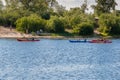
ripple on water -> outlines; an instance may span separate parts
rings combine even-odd
[[[78,44],[71,43],[70,44],[68,40],[57,40],[41,39],[41,41],[39,42],[17,42],[16,40],[12,39],[0,39],[0,79],[3,80],[119,80],[120,78],[120,47],[119,49],[120,44],[118,44],[120,41],[120,40],[113,40],[113,43],[109,44],[93,44],[87,43],[83,44],[77,43]]]

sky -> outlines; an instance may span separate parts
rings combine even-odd
[[[83,4],[84,0],[57,0],[59,4],[64,6],[64,8],[65,6],[68,11],[69,9],[75,7],[79,7]],[[87,0],[87,3],[89,10],[87,11],[92,12],[93,11],[90,7],[90,5],[96,4],[95,1],[96,0]],[[120,10],[120,0],[116,0],[116,1],[118,5],[117,4],[116,9]]]

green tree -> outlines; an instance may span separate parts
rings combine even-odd
[[[85,13],[85,10],[87,10],[87,0],[84,0],[84,2],[81,7],[82,12]]]
[[[49,11],[51,9],[50,5],[51,6],[52,4],[53,6],[56,1],[57,0],[11,0],[13,1],[9,0],[5,0],[6,2],[6,7],[8,8],[12,7],[12,9],[16,8],[20,10],[20,12],[21,10],[23,14],[23,11],[25,15],[25,13],[29,15],[28,16],[34,13],[35,13],[43,17],[44,18],[45,16],[45,20],[47,16],[47,19],[50,14]]]
[[[120,17],[116,16],[113,14],[102,14],[100,17],[100,21],[99,22],[100,26],[100,30],[102,33],[113,34],[113,35],[116,34],[114,35],[120,34]]]
[[[94,10],[97,14],[106,13],[110,13],[111,10],[115,10],[115,6],[118,4],[114,1],[116,0],[95,0],[97,4],[98,5],[95,5],[91,6],[95,9]]]
[[[0,12],[2,12],[4,6],[2,0],[0,0]]]
[[[23,17],[17,20],[16,23],[16,29],[19,31],[26,32],[27,33],[39,31],[40,29],[44,30],[45,29],[46,21],[42,19],[36,15],[30,15],[32,16],[24,17]]]
[[[90,35],[94,34],[93,33],[93,29],[94,31],[93,26],[92,24],[87,22],[84,22],[80,24],[75,27],[74,30],[75,33],[83,36]]]
[[[68,28],[72,28],[71,29],[76,25],[79,24],[82,20],[82,18],[83,14],[81,9],[77,7],[76,8],[72,8],[68,11],[66,11],[64,15],[67,23],[68,23]]]
[[[47,28],[48,33],[49,32],[61,33],[65,31],[65,27],[64,29],[65,25],[62,19],[56,16],[52,16],[50,20],[48,20],[46,30]]]
[[[64,15],[65,10],[66,12],[65,7],[63,7],[63,6],[58,4],[58,2],[57,2],[55,3],[54,4],[54,11],[60,16],[64,16]]]

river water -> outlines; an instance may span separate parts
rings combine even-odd
[[[108,44],[86,43],[71,43],[67,40],[58,40],[46,39],[42,39],[38,42],[18,42],[17,40],[13,39],[0,39],[0,80],[120,80],[120,41],[119,39],[115,39],[111,40],[114,42]]]

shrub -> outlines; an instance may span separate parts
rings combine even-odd
[[[54,20],[55,30],[56,33],[60,33],[65,31],[64,26],[64,22],[60,19],[58,18]]]
[[[49,33],[50,32],[60,33],[65,31],[64,25],[64,21],[63,23],[62,19],[59,18],[55,16],[53,18],[52,16],[50,20],[48,20],[46,29]]]
[[[9,13],[4,13],[4,12],[0,14],[0,25],[7,27],[10,26],[15,27],[15,23],[16,21],[20,16],[17,12]]]
[[[28,27],[27,17],[23,17],[19,19],[16,21],[16,28],[17,30],[22,32],[26,32],[26,30]]]
[[[102,14],[100,17],[100,30],[101,32],[110,34],[115,35],[119,35],[120,33],[120,17],[118,17],[112,14]]]
[[[81,23],[82,21],[82,20],[81,16],[73,16],[70,23],[71,23],[71,27],[72,25],[73,27]]]
[[[92,35],[93,33],[93,25],[92,25],[88,23],[82,23],[81,25],[80,23],[80,27],[79,31],[80,29],[79,34],[82,35]]]
[[[55,15],[54,17],[52,16],[47,22],[47,24],[45,28],[46,31],[49,32],[54,32],[54,25]]]
[[[35,15],[32,15],[28,17],[23,17],[17,20],[16,23],[16,29],[19,31],[26,32],[28,31],[30,34],[30,32],[34,32],[39,30],[42,29],[44,30],[46,23],[46,21]],[[27,30],[27,31],[26,31],[26,30]]]
[[[88,35],[92,35],[93,33],[93,25],[89,23],[85,22],[83,23],[82,23],[76,26],[78,27],[75,27],[74,32],[80,35],[84,35],[82,36]]]
[[[115,24],[111,26],[109,34],[118,35],[120,35],[120,17],[116,17],[115,20]]]

